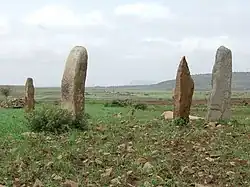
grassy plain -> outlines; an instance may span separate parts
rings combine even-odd
[[[13,181],[18,179],[21,185],[32,186],[36,179],[40,179],[45,186],[54,187],[58,186],[67,179],[78,182],[79,186],[100,187],[110,186],[119,187],[141,187],[196,186],[200,184],[208,186],[250,186],[250,143],[250,120],[249,116],[250,107],[241,105],[233,105],[233,119],[225,124],[212,127],[205,126],[203,121],[194,121],[187,127],[178,127],[173,125],[171,121],[165,121],[160,116],[163,111],[172,109],[172,105],[149,105],[147,111],[137,110],[133,116],[130,107],[105,107],[101,102],[115,98],[130,98],[134,100],[153,99],[171,99],[171,93],[159,92],[135,91],[131,94],[123,91],[104,91],[88,89],[86,110],[90,115],[88,130],[84,132],[73,131],[59,136],[48,134],[22,134],[29,131],[24,121],[23,109],[0,109],[0,185],[13,186]],[[40,101],[54,101],[60,98],[60,90],[55,88],[47,89],[36,89],[36,98]],[[206,112],[205,105],[194,105],[191,112],[193,115],[204,116]],[[195,93],[197,98],[206,97],[206,93]],[[234,93],[239,97],[247,93]],[[21,91],[16,91],[16,96],[20,95]]]
[[[90,87],[86,89],[86,98],[92,100],[105,100],[118,99],[122,99],[145,100],[168,100],[172,98],[172,91],[152,90],[142,90],[134,88],[135,89],[117,88],[106,88],[100,87],[102,88],[94,87]],[[37,89],[36,87],[36,92],[35,96],[37,101],[44,101],[48,102],[51,101],[60,100],[60,88],[56,87],[48,87],[44,88],[38,87]],[[11,90],[12,90],[11,95],[11,96],[16,97],[22,97],[24,93],[24,87],[22,86],[10,86]],[[232,98],[250,98],[250,92],[248,91],[233,91],[232,94]],[[194,94],[193,98],[194,100],[199,99],[207,99],[209,95],[209,91],[195,91]],[[0,94],[0,100],[4,98]]]

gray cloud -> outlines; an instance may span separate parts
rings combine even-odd
[[[178,0],[174,1],[152,1],[146,0],[138,2],[134,0],[130,0],[124,3],[113,0],[102,2],[96,0],[86,3],[75,1],[41,1],[34,2],[26,0],[15,7],[9,2],[0,7],[0,61],[1,65],[0,74],[0,84],[23,84],[27,76],[32,76],[37,86],[59,86],[64,67],[65,61],[72,47],[76,45],[83,45],[87,47],[89,55],[89,64],[87,85],[100,85],[127,84],[134,80],[145,80],[160,81],[174,78],[179,61],[183,55],[187,56],[190,67],[191,73],[206,73],[211,72],[216,50],[220,45],[228,46],[233,51],[233,69],[237,71],[245,71],[250,69],[249,35],[250,25],[246,18],[250,16],[248,9],[250,2],[241,0],[237,1],[206,1],[191,0],[187,2]],[[35,12],[45,10],[50,17],[46,20],[46,16],[39,17]],[[26,21],[29,16],[32,23]],[[136,10],[132,5],[137,5]],[[163,10],[168,10],[166,15]],[[54,16],[53,12],[58,12]]]

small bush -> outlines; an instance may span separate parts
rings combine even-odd
[[[104,104],[104,107],[124,107],[131,106],[132,105],[132,101],[128,99],[124,100],[120,100],[119,99],[115,100],[111,100],[113,101],[110,103],[108,102]]]
[[[173,120],[174,125],[179,126],[186,126],[189,122],[189,120],[187,119],[181,118],[177,118]]]
[[[136,103],[138,104],[134,104],[134,108],[138,110],[146,110],[147,109],[147,105],[142,103]]]
[[[11,88],[7,86],[8,87],[4,87],[0,88],[0,92],[2,96],[3,95],[5,97],[6,101],[7,99],[10,95],[12,90],[11,89]]]
[[[87,126],[87,119],[90,117],[85,114],[80,117],[76,118],[78,119],[73,119],[72,115],[68,110],[62,109],[57,106],[43,106],[43,107],[35,109],[33,112],[26,114],[26,120],[30,129],[34,132],[51,132],[57,134],[65,133],[66,132],[73,129],[85,130]]]

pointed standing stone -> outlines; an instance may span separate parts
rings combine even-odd
[[[209,101],[208,102],[208,114],[207,112],[206,120],[211,122],[221,120],[229,120],[231,117],[231,95],[232,73],[232,54],[231,50],[223,46],[220,46],[217,50],[215,59],[215,63],[213,67],[212,76],[212,89]]]
[[[176,77],[176,83],[174,93],[174,105],[173,118],[181,118],[187,120],[188,123],[189,119],[190,109],[191,106],[193,93],[194,91],[194,82],[190,74],[189,68],[186,60],[184,55],[184,58],[183,56],[179,65]]]
[[[27,78],[25,86],[25,110],[26,112],[30,112],[30,111],[34,110],[35,106],[35,102],[34,98],[35,90],[33,83],[33,79],[31,78]]]
[[[75,46],[71,51],[67,59],[63,76],[61,84],[61,90],[62,108],[66,109],[73,113],[75,117],[82,114],[80,113],[84,110],[85,100],[84,93],[85,95],[85,83],[87,72],[87,66],[88,56],[86,48],[85,48],[81,46]]]

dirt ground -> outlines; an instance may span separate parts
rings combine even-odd
[[[147,104],[160,105],[169,105],[173,104],[173,101],[171,100],[148,100],[141,102]],[[231,100],[231,104],[234,105],[246,105],[250,104],[250,98],[232,98]],[[207,100],[203,99],[198,99],[200,100],[194,100],[192,101],[192,105],[205,105],[207,104]]]

